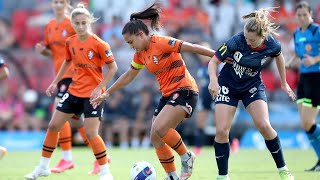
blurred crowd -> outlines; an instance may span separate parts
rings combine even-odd
[[[4,57],[11,72],[11,77],[0,83],[0,130],[41,130],[46,129],[53,109],[53,98],[45,96],[44,92],[54,78],[52,60],[41,56],[34,52],[34,45],[43,40],[44,26],[53,16],[51,9],[51,0],[0,0],[0,55]],[[292,56],[293,52],[292,34],[296,27],[294,9],[298,0],[161,0],[163,11],[162,21],[163,27],[159,33],[194,43],[208,42],[213,49],[217,49],[225,40],[243,29],[241,16],[256,9],[263,7],[280,7],[272,15],[276,24],[280,26],[278,39],[282,42],[282,51],[287,60]],[[114,142],[119,142],[120,146],[124,148],[130,146],[149,146],[148,133],[153,112],[159,98],[158,87],[153,76],[144,70],[138,78],[123,90],[112,95],[107,101],[104,112],[103,124],[101,133],[110,147]],[[141,0],[137,1],[129,0],[82,0],[87,4],[94,16],[100,18],[93,26],[93,31],[110,45],[119,68],[116,77],[117,78],[129,68],[134,52],[124,41],[121,34],[123,26],[129,19],[131,13],[142,9],[152,4],[155,0]],[[281,95],[277,73],[273,73],[276,65],[271,61],[265,65],[262,75],[267,88],[269,101],[282,103],[290,100]],[[200,87],[204,85],[207,77],[203,77],[200,71],[203,66],[200,58],[196,55],[184,53],[184,59],[190,72],[195,78]],[[287,71],[287,79],[292,88],[296,90],[298,75],[298,70],[293,69]],[[314,21],[320,22],[320,3],[315,0],[309,2],[313,8]],[[192,133],[192,129],[185,128],[184,133]],[[76,5],[77,0],[71,0],[71,5]]]

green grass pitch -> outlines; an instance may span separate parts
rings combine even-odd
[[[266,150],[261,151],[257,150],[240,149],[239,153],[235,154],[231,154],[229,161],[229,175],[232,180],[275,180],[280,179],[276,168],[270,153]],[[111,161],[110,168],[115,180],[128,180],[131,166],[136,162],[143,160],[148,161],[155,166],[157,174],[157,179],[161,180],[165,178],[165,173],[157,159],[154,149],[125,150],[121,150],[117,148],[107,150],[111,157]],[[18,151],[9,151],[4,158],[0,160],[0,180],[21,180],[25,174],[30,173],[38,163],[40,158],[41,151],[28,151],[24,152]],[[86,174],[91,169],[94,159],[91,151],[85,147],[77,147],[73,149],[73,157],[75,164],[75,168],[60,174],[52,174],[48,177],[38,178],[41,180],[68,180],[72,179],[77,180],[89,180],[98,179],[98,176]],[[304,168],[314,165],[316,158],[314,153],[310,150],[293,150],[285,149],[284,153],[288,167],[294,175],[296,180],[320,180],[320,172],[303,172]],[[194,172],[190,179],[193,180],[214,180],[217,174],[217,169],[215,160],[213,147],[206,147],[201,155],[197,156],[195,164]],[[51,167],[55,165],[61,156],[61,151],[56,149],[51,161]],[[176,163],[178,172],[180,172],[180,159],[176,154]]]

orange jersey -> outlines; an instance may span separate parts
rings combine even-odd
[[[53,58],[54,69],[56,74],[58,73],[65,59],[65,42],[67,38],[75,34],[75,32],[72,26],[71,25],[71,21],[69,17],[67,17],[61,22],[57,22],[56,19],[52,19],[46,26],[45,29],[44,42],[47,47],[51,50]],[[73,68],[71,67],[69,71],[62,77],[67,78],[73,77],[72,76],[73,72]]]
[[[170,37],[157,35],[153,35],[151,38],[149,48],[147,51],[136,52],[132,61],[131,66],[134,69],[141,69],[145,66],[149,72],[155,75],[157,79],[160,86],[160,90],[163,96],[170,96],[174,92],[180,90],[192,90],[198,92],[198,88],[196,83],[194,79],[190,74],[186,67],[185,63],[182,58],[180,52],[180,48],[183,42],[179,40]]]
[[[98,85],[103,79],[103,75],[102,70],[104,63],[112,63],[114,60],[114,58],[109,45],[94,34],[87,39],[83,42],[79,41],[77,35],[72,36],[66,40],[66,61],[72,61],[75,71],[68,91],[73,95],[78,97],[89,98],[92,92]]]

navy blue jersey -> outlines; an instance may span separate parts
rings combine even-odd
[[[261,72],[263,64],[271,57],[278,57],[281,53],[281,46],[279,42],[274,38],[270,35],[266,38],[264,45],[258,48],[252,49],[246,42],[243,31],[231,38],[219,48],[215,55],[219,60],[223,61],[228,57],[233,59],[233,64],[225,64],[225,65],[220,72],[219,79],[223,81],[236,90],[244,90],[248,88],[257,83],[262,82],[261,77]]]
[[[5,65],[4,59],[0,56],[0,68],[4,67]]]
[[[303,61],[306,54],[313,57],[320,55],[320,29],[318,24],[312,23],[311,23],[306,30],[302,32],[300,28],[299,28],[295,31],[294,36],[295,52],[299,58]],[[317,63],[311,66],[306,67],[303,63],[301,63],[300,68],[300,73],[320,72],[320,63]]]

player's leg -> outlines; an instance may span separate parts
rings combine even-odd
[[[266,145],[272,156],[275,162],[279,172],[279,174],[282,180],[293,180],[294,178],[287,167],[284,159],[282,150],[279,138],[275,130],[272,128],[269,120],[268,109],[266,101],[262,100],[263,99],[259,99],[252,102],[247,106],[245,105],[247,110],[250,114],[253,119],[255,125],[262,135],[264,137]]]
[[[301,74],[300,79],[298,86],[297,96],[298,96],[297,101],[300,118],[302,124],[302,128],[304,129],[317,156],[318,160],[316,164],[312,167],[304,170],[309,171],[320,171],[320,141],[318,137],[320,136],[320,124],[315,121],[320,108],[320,94],[318,93],[320,90],[320,86],[318,85],[320,82],[320,73],[312,73],[308,74]]]
[[[34,171],[29,174],[28,174],[24,177],[31,180],[36,179],[41,176],[48,176],[50,173],[49,165],[51,157],[51,156],[57,145],[59,136],[59,132],[62,127],[66,121],[66,119],[72,118],[73,114],[69,114],[62,112],[58,110],[55,110],[52,118],[49,124],[49,125],[45,139],[43,144],[42,153],[42,157],[41,157],[39,166],[36,167]]]
[[[153,144],[156,149],[159,159],[168,174],[168,169],[165,168],[164,164],[168,163],[172,163],[169,168],[175,172],[171,172],[169,175],[176,177],[174,162],[174,157],[171,151],[170,147],[177,152],[180,156],[182,165],[180,179],[184,180],[189,178],[192,173],[193,165],[195,158],[193,152],[188,151],[179,133],[175,130],[176,126],[180,123],[187,117],[191,116],[195,108],[198,97],[198,94],[192,91],[181,91],[173,93],[169,98],[162,98],[156,111],[160,113],[156,115],[155,113],[156,117],[152,125],[151,134],[151,140]],[[162,105],[167,104],[164,106]]]
[[[85,118],[83,126],[84,126],[85,133],[89,141],[89,143],[97,161],[100,167],[100,179],[113,179],[112,175],[109,168],[109,164],[107,158],[106,146],[105,145],[103,140],[98,133],[99,131],[100,122],[102,114],[102,109],[104,104],[99,105],[95,110],[90,104],[89,99],[90,98],[86,98],[82,101],[84,101],[84,116]]]

